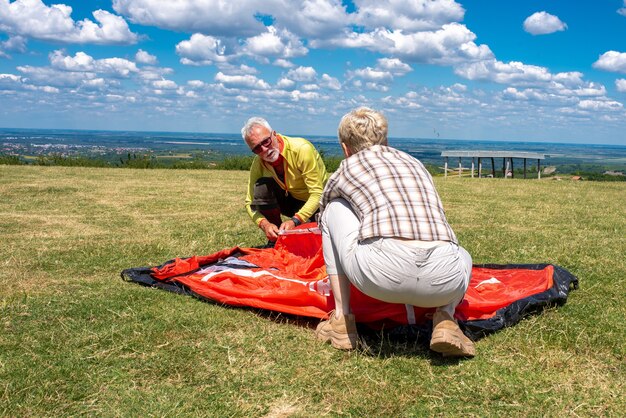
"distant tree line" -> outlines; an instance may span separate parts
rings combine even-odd
[[[35,159],[29,160],[19,156],[0,154],[0,165],[27,165],[50,166],[87,167],[101,167],[147,169],[203,169],[226,170],[239,170],[246,171],[250,169],[254,155],[240,155],[226,156],[220,160],[208,161],[199,155],[195,155],[190,159],[173,159],[169,160],[159,159],[155,154],[143,154],[129,153],[115,160],[82,156],[67,156],[56,154],[39,156]],[[568,174],[581,176],[584,180],[601,181],[626,181],[626,176],[604,174],[606,167],[598,166],[584,166],[576,164],[560,166],[556,175]],[[328,171],[333,172],[338,169],[343,157],[326,155],[322,149],[320,153]],[[428,171],[434,176],[444,175],[441,168],[431,164],[424,164]],[[517,167],[514,171],[516,179],[523,177],[523,170]],[[496,170],[496,177],[502,176],[501,170]]]

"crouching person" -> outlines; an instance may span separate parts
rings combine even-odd
[[[387,120],[380,112],[361,107],[343,116],[338,129],[338,136],[346,158],[335,173],[329,178],[320,202],[323,252],[336,307],[328,320],[320,323],[316,330],[316,337],[340,349],[354,349],[358,340],[354,316],[350,310],[350,283],[366,295],[386,302],[436,308],[433,319],[433,332],[430,344],[430,349],[448,356],[475,356],[474,343],[463,334],[454,318],[455,307],[461,302],[469,284],[472,262],[469,253],[458,245],[457,239],[446,219],[442,204],[429,173],[418,160],[403,152],[387,146]]]
[[[245,202],[247,212],[255,224],[263,230],[269,242],[275,242],[280,231],[291,229],[307,221],[317,213],[321,194],[328,177],[324,163],[320,154],[310,142],[304,139],[282,135],[273,130],[264,118],[254,117],[249,119],[241,130],[244,141],[256,155],[250,169],[247,195]],[[281,214],[291,218],[283,222]]]

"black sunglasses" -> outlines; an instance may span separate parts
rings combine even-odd
[[[272,140],[272,136],[270,133],[270,136],[269,136],[259,143],[253,148],[252,147],[252,152],[256,154],[260,154],[261,153],[263,148],[266,148],[270,146]]]

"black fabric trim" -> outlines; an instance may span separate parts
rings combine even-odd
[[[485,320],[460,321],[459,325],[467,336],[473,340],[477,340],[499,330],[516,324],[526,316],[540,312],[547,307],[565,305],[570,290],[578,289],[579,283],[578,278],[565,269],[556,265],[552,265],[554,269],[553,280],[553,286],[546,291],[520,299],[503,308],[499,309],[493,317]],[[494,269],[519,269],[542,270],[552,264],[508,264],[504,265],[492,264],[481,264],[474,267]]]

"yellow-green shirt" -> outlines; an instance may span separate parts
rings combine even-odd
[[[252,209],[251,204],[253,197],[254,186],[257,180],[262,177],[272,177],[282,189],[295,198],[305,202],[297,214],[303,221],[307,221],[318,209],[321,196],[328,177],[324,163],[320,155],[313,145],[305,139],[280,135],[284,144],[281,154],[284,160],[285,182],[280,180],[273,167],[258,156],[254,158],[250,171],[248,190],[245,202],[247,212],[255,224],[259,224],[264,218],[261,213]]]

